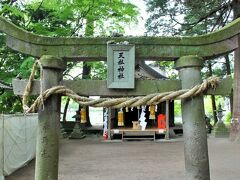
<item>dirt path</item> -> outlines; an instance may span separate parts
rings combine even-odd
[[[181,140],[177,142],[167,142],[136,141],[117,143],[104,143],[98,138],[90,138],[90,137],[83,140],[68,140],[66,139],[61,142],[60,154],[59,177],[60,180],[153,180],[157,179],[166,180],[184,180],[184,166],[183,143]],[[221,139],[209,138],[209,150],[211,174],[211,180],[240,180],[240,144],[237,144],[230,142],[226,139]],[[7,178],[7,180],[30,180],[34,179],[34,162],[32,161],[29,165],[19,170]]]

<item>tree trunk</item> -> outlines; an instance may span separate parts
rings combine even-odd
[[[226,64],[225,62],[226,67],[226,71],[227,75],[231,75],[231,71],[230,64],[229,56],[227,55],[224,56],[225,60]],[[231,115],[233,112],[233,91],[232,91],[229,97],[230,101],[230,105]]]
[[[94,32],[94,22],[91,18],[87,17],[86,19],[86,23],[85,36],[93,36]],[[84,61],[83,64],[83,68],[82,79],[90,79],[91,66],[87,64],[88,63]],[[89,112],[89,107],[86,107],[86,114],[87,118],[86,127],[91,127],[92,125],[90,121]]]
[[[66,121],[67,112],[70,100],[69,96],[66,101],[66,103],[64,108],[63,117],[63,121]]]
[[[86,107],[86,119],[87,123],[86,121],[86,127],[92,127],[92,125],[90,121],[89,111],[89,107]]]
[[[213,114],[214,125],[218,122],[216,110],[216,103],[215,96],[213,95],[211,95],[212,106]]]
[[[213,114],[214,125],[217,123],[218,119],[217,120],[216,106],[215,96],[213,95],[211,95],[212,108]],[[212,76],[213,72],[212,74],[212,66],[211,61],[208,61],[209,76]]]
[[[90,79],[90,75],[89,77],[91,70],[91,66],[88,65],[87,62],[84,61],[83,64],[83,70],[82,75],[82,79]]]
[[[232,5],[233,11],[234,19],[236,19],[240,17],[240,0],[233,0]]]
[[[85,62],[83,62],[83,68],[82,79],[90,79],[89,75],[90,75],[91,70],[91,66],[90,66]],[[89,107],[86,107],[86,122],[87,120],[86,125],[86,127],[92,127],[92,125],[90,121],[89,112]]]

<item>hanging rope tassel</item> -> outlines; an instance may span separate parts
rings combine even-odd
[[[156,119],[155,112],[155,106],[154,105],[150,105],[149,110],[150,112],[149,119],[155,120]]]
[[[82,109],[80,111],[81,123],[86,123],[87,122],[86,113],[86,107],[82,107],[84,108],[80,108]]]
[[[124,126],[124,114],[122,110],[122,107],[118,113],[118,126]]]

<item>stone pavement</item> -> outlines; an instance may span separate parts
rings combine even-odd
[[[147,180],[153,180],[157,179],[164,180],[184,180],[184,163],[183,140],[182,138],[174,142],[163,142],[141,141],[116,142],[110,143],[103,142],[101,138],[95,136],[80,140],[71,140],[65,139],[61,141],[60,152],[59,179],[62,180]],[[240,180],[240,144],[230,142],[228,139],[216,138],[210,137],[208,140],[211,175],[211,180]],[[14,173],[6,179],[9,180],[34,180],[34,160],[28,164],[28,165]]]

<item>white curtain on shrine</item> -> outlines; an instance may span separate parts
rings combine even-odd
[[[33,114],[27,115],[20,114],[18,115],[0,115],[0,158],[1,162],[0,163],[0,180],[4,179],[4,177],[10,174],[24,165],[35,157],[36,147],[36,137],[37,125],[38,119],[37,114]]]

